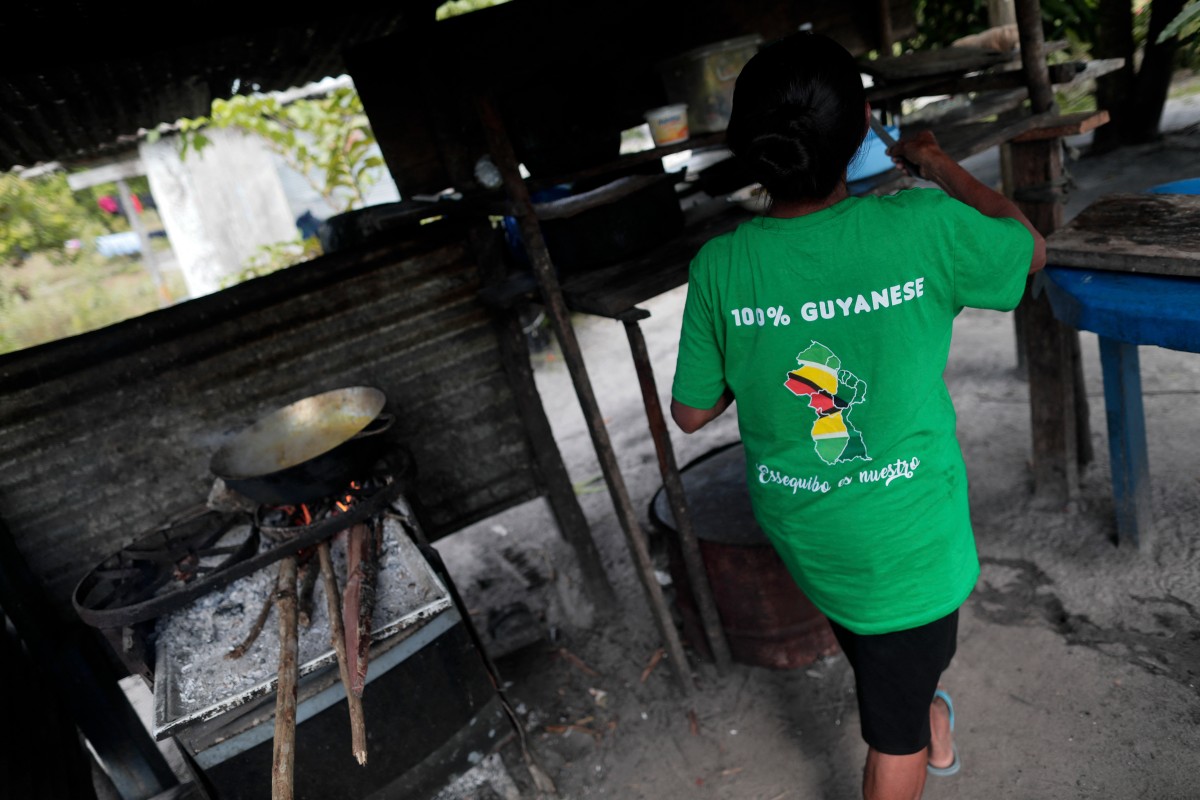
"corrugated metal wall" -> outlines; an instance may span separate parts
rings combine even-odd
[[[427,511],[431,535],[440,536],[540,494],[528,438],[519,421],[489,315],[476,298],[479,280],[461,231],[447,223],[422,226],[411,239],[328,256],[99,331],[0,358],[0,513],[23,554],[63,612],[71,614],[70,595],[79,579],[103,558],[181,510],[204,502],[213,484],[208,461],[223,439],[267,412],[300,398],[341,386],[368,384],[383,388],[398,419],[392,434],[417,457],[418,499]]]

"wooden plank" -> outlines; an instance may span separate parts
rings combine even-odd
[[[528,182],[531,193],[561,183],[569,183],[606,174],[620,173],[625,170],[660,159],[668,155],[688,150],[695,151],[723,147],[725,142],[725,131],[690,136],[687,140],[632,153],[622,155],[614,161],[589,167],[563,175],[546,178],[531,178]]]
[[[1151,274],[1200,277],[1200,196],[1117,193],[1103,196],[1082,211],[1068,224],[1047,238],[1048,264]]]
[[[929,126],[935,130],[939,127],[968,123],[1010,113],[1021,107],[1028,98],[1027,90],[1021,88],[983,92],[967,97],[961,96],[931,103],[916,111],[905,115],[899,121],[902,128],[910,125]]]
[[[88,170],[68,175],[68,184],[72,191],[77,191],[99,185],[137,177],[146,174],[146,169],[140,158],[134,158],[91,168]]]
[[[1012,119],[992,122],[975,122],[945,127],[919,125],[901,129],[901,139],[910,138],[925,128],[933,130],[943,150],[958,161],[1011,141],[1023,134],[1055,118],[1056,114],[1049,112],[1043,114],[1018,116]]]
[[[1013,61],[1015,55],[982,48],[966,47],[947,47],[934,50],[918,51],[895,56],[873,59],[859,59],[861,70],[883,81],[908,80],[925,77],[955,75],[984,69]]]
[[[911,97],[961,94],[985,91],[998,91],[1027,88],[1024,69],[1003,69],[975,74],[949,77],[940,76],[893,84],[882,83],[867,90],[867,101],[874,103]],[[1049,79],[1054,86],[1070,86],[1082,75],[1088,75],[1088,62],[1069,62],[1048,67]]]
[[[1015,137],[1013,141],[1022,142],[1044,139],[1051,139],[1087,133],[1106,123],[1110,120],[1109,113],[1105,110],[1091,112],[1082,112],[1060,116],[1056,119],[1048,120],[1039,127]]]
[[[634,175],[621,178],[590,191],[543,203],[535,203],[533,207],[541,221],[569,218],[589,210],[615,202],[634,193],[664,181],[682,181],[682,175],[671,173],[656,175]]]

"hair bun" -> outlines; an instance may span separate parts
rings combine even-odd
[[[808,109],[799,105],[788,104],[773,108],[759,118],[739,156],[757,182],[770,186],[785,186],[805,190],[811,181],[808,177],[817,165],[818,156],[811,151],[809,144],[819,133],[815,128],[814,121]]]
[[[728,147],[775,200],[821,199],[829,195],[844,177],[848,166],[862,141],[867,129],[864,113],[866,100],[858,65],[846,49],[828,37],[807,32],[789,36],[763,48],[746,63],[737,79],[726,137]]]

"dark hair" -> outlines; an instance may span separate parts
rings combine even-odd
[[[851,54],[833,39],[804,30],[768,44],[746,63],[735,82],[731,113],[726,132],[727,144],[753,179],[764,186],[774,201],[816,200],[826,197],[835,190],[866,134],[865,105],[866,99],[859,67]]]

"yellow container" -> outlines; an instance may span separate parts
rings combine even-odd
[[[684,104],[672,104],[647,111],[644,116],[649,126],[652,137],[656,146],[662,146],[687,140],[690,134],[688,112],[688,106]]]

